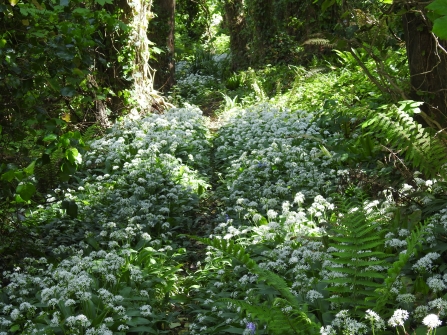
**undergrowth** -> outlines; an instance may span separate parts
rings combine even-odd
[[[444,180],[444,144],[414,121],[415,102],[389,103],[345,57],[340,68],[320,62],[314,69],[282,66],[239,72],[217,80],[212,73],[205,73],[199,62],[179,80],[172,97],[187,106],[138,119],[124,118],[99,139],[90,142],[80,170],[72,175],[70,183],[47,194],[45,205],[37,206],[22,218],[34,235],[34,254],[3,274],[0,301],[0,335],[9,334],[317,334],[427,334],[437,328],[438,334],[446,333],[447,301],[446,243],[447,231],[446,186]],[[211,121],[192,105],[213,104],[220,109]],[[204,57],[210,69],[220,64],[219,60]],[[207,236],[193,236],[208,231]]]

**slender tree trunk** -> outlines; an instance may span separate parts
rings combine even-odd
[[[440,47],[446,49],[447,45],[446,41],[439,41],[431,32],[430,23],[426,17],[423,9],[408,11],[403,17],[403,24],[405,35],[405,40],[411,78],[411,91],[410,96],[413,100],[424,101],[423,111],[428,115],[429,121],[425,120],[430,127],[443,128],[447,127],[447,55]]]
[[[174,85],[175,63],[174,59],[175,45],[174,35],[175,29],[175,0],[154,0],[153,7],[153,12],[157,15],[152,21],[150,27],[149,39],[159,48],[163,51],[161,54],[155,55],[156,61],[151,63],[156,72],[154,80],[154,88],[167,92]]]

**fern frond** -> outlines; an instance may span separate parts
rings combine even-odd
[[[332,48],[336,46],[329,40],[325,38],[315,37],[316,38],[311,38],[307,40],[302,44],[305,45],[311,45],[322,46]]]
[[[220,301],[233,304],[251,316],[251,318],[259,320],[260,322],[268,325],[270,331],[274,334],[282,335],[291,334],[314,334],[317,332],[312,332],[310,323],[303,327],[303,322],[306,323],[307,315],[303,321],[303,315],[301,313],[287,312],[282,312],[282,307],[288,305],[280,302],[283,299],[276,299],[273,308],[265,303],[256,305],[248,303],[247,301],[231,299],[227,298],[223,298],[218,300]]]
[[[382,112],[371,114],[368,120],[363,123],[362,127],[367,128],[386,139],[385,145],[390,146],[396,151],[402,153],[406,160],[422,172],[429,178],[434,177],[442,172],[442,166],[447,163],[446,149],[442,142],[433,137],[404,110],[394,107],[387,113]]]
[[[425,241],[424,235],[426,234],[425,228],[428,223],[427,221],[423,223],[414,227],[410,235],[406,238],[407,245],[407,249],[405,253],[399,253],[399,260],[395,261],[392,265],[388,270],[388,275],[384,282],[384,287],[376,290],[380,296],[377,302],[376,309],[379,314],[383,310],[391,295],[391,289],[393,285],[411,256],[416,256],[418,251],[417,248],[419,246]]]
[[[325,268],[337,274],[334,278],[324,280],[329,286],[325,289],[330,292],[334,293],[338,296],[328,300],[341,304],[345,304],[360,310],[371,308],[379,297],[379,293],[375,290],[383,286],[383,282],[386,277],[385,274],[376,270],[377,266],[385,264],[389,255],[382,252],[384,244],[384,237],[385,229],[379,229],[378,219],[368,216],[363,210],[359,209],[354,211],[349,208],[361,208],[361,203],[351,203],[346,200],[338,205],[341,213],[345,213],[340,222],[331,226],[331,231],[333,235],[329,236],[330,240],[329,245],[338,251],[332,252],[333,259],[330,261],[335,265]]]
[[[203,243],[211,246],[231,256],[246,266],[248,270],[258,275],[258,280],[262,280],[279,292],[282,298],[292,309],[294,315],[294,319],[293,323],[300,334],[313,334],[315,329],[317,328],[307,314],[307,306],[300,304],[296,296],[293,295],[286,281],[276,274],[271,271],[260,268],[250,257],[245,251],[245,248],[231,240],[221,239],[212,239],[189,236]],[[242,308],[253,313],[264,313],[263,308],[257,309],[251,305],[244,301],[234,300],[230,299],[232,303],[235,303]],[[267,314],[285,314],[279,309],[271,308],[267,310]],[[269,325],[274,329],[277,325],[277,321],[268,318]],[[266,316],[260,316],[266,320]]]

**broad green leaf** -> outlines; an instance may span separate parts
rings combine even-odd
[[[326,10],[326,9],[335,4],[335,0],[325,0],[321,6],[322,13],[323,12],[327,11]]]
[[[20,325],[12,325],[14,326],[10,327],[9,331],[13,333],[19,330],[20,329]]]
[[[27,175],[29,176],[33,174],[34,173],[34,169],[36,161],[35,160],[25,168],[23,170],[26,174]]]
[[[59,176],[62,181],[67,181],[71,178],[69,177],[76,172],[76,166],[68,161],[66,161],[62,164],[61,168],[61,172]]]
[[[434,21],[433,32],[433,33],[437,35],[440,39],[447,40],[447,16],[442,16],[444,17],[439,18]]]
[[[4,39],[0,39],[0,48],[2,48],[6,45],[7,41]]]
[[[74,165],[81,164],[82,162],[82,156],[78,151],[76,148],[70,148],[66,150],[65,155],[65,156],[70,163]]]
[[[436,14],[441,15],[447,15],[447,0],[435,0],[426,7],[426,8],[435,12]]]
[[[51,142],[57,139],[57,135],[55,134],[48,134],[50,135],[46,135],[43,139],[44,142]]]
[[[15,177],[15,170],[10,170],[2,174],[0,179],[3,180],[8,181],[6,182],[11,182]]]
[[[65,7],[69,5],[69,1],[71,0],[60,0],[60,6]]]
[[[17,186],[16,191],[17,194],[20,195],[21,198],[26,201],[30,200],[35,193],[36,191],[36,187],[30,182],[25,182],[27,183],[20,184]]]
[[[15,6],[19,1],[20,0],[9,0],[9,2],[11,6]]]

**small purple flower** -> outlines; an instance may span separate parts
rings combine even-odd
[[[252,322],[249,322],[246,327],[247,331],[248,329],[252,335],[255,334],[256,329],[256,325]]]

